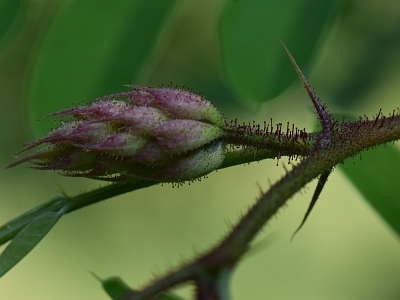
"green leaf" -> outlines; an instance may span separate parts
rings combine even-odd
[[[107,294],[114,300],[119,300],[132,291],[126,284],[126,283],[122,281],[123,280],[117,277],[113,277],[102,281],[101,279],[102,285]]]
[[[142,180],[134,183],[115,183],[98,188],[94,190],[71,197],[61,196],[57,196],[49,201],[34,208],[6,223],[0,227],[0,245],[1,245],[14,238],[21,230],[35,219],[48,212],[58,212],[69,213],[92,204],[97,203],[122,194],[157,184],[157,182],[146,180]]]
[[[11,34],[12,31],[17,27],[18,21],[24,11],[29,4],[28,2],[20,1],[8,0],[4,0],[0,2],[0,41],[2,43],[4,38]]]
[[[349,158],[344,165],[340,165],[340,168],[365,198],[378,213],[392,228],[400,236],[400,202],[399,198],[400,190],[400,153],[394,146],[381,146],[370,151],[362,152],[362,162],[355,158],[354,162]]]
[[[46,212],[31,222],[22,229],[15,237],[12,241],[0,255],[0,277],[1,277],[17,264],[21,260],[35,247],[57,222],[61,218],[62,214],[54,212]]]
[[[102,285],[105,290],[110,297],[114,300],[120,300],[124,298],[128,293],[130,293],[134,292],[123,280],[118,277],[112,277],[103,281],[95,275],[95,277],[99,279],[102,283]],[[162,294],[155,298],[155,300],[183,300],[182,298],[171,293],[162,293]]]
[[[174,5],[177,0],[151,0],[89,1],[74,0],[66,2],[57,15],[47,33],[41,46],[34,71],[30,93],[30,111],[33,119],[38,127],[38,134],[43,135],[47,133],[50,127],[54,126],[53,121],[45,119],[39,123],[35,122],[39,117],[83,101],[90,101],[104,94],[116,93],[124,90],[123,84],[134,83],[146,59],[152,52],[164,23]]]
[[[54,205],[64,200],[66,196],[61,196],[52,197],[52,199],[34,208],[11,220],[0,227],[0,246],[12,239],[29,223],[39,215],[43,214],[45,210]]]
[[[274,37],[279,37],[287,46],[302,69],[306,63],[314,53],[322,32],[331,24],[333,14],[336,12],[336,0],[321,1],[317,0],[299,0],[265,1],[254,0],[242,1],[232,1],[227,2],[220,20],[220,40],[223,64],[225,73],[232,87],[244,101],[262,103],[276,96],[287,88],[297,76],[291,65],[290,61],[281,45]]]

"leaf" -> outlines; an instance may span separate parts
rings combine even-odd
[[[369,151],[362,153],[362,161],[348,159],[344,165],[340,165],[340,168],[365,198],[369,203],[392,228],[400,236],[400,202],[399,198],[400,192],[400,153],[394,146],[382,146]]]
[[[16,28],[18,23],[18,19],[24,11],[28,5],[28,3],[23,1],[16,1],[8,0],[4,1],[4,0],[0,2],[0,42],[4,43],[4,38],[10,35],[12,31]]]
[[[133,183],[132,182],[126,183],[115,183],[98,188],[91,191],[82,193],[72,197],[70,197],[63,195],[57,196],[50,200],[34,208],[11,220],[0,227],[0,245],[2,245],[15,237],[21,230],[35,219],[47,211],[54,212],[54,211],[68,213],[98,202],[126,193],[136,190],[151,186],[156,184],[156,181],[144,180]]]
[[[305,64],[314,53],[322,32],[325,28],[331,24],[333,14],[336,10],[336,1],[301,0],[267,1],[251,0],[247,1],[228,1],[223,11],[220,22],[220,41],[222,58],[225,74],[233,89],[247,102],[262,103],[276,96],[285,90],[297,76],[293,71],[282,47],[275,37],[281,38],[296,58],[297,63],[303,68]]]
[[[22,229],[15,237],[12,241],[0,255],[0,277],[1,277],[17,264],[20,261],[35,247],[57,222],[61,218],[62,214],[54,212],[46,212],[31,222]]]
[[[126,283],[122,281],[123,280],[117,277],[113,277],[103,281],[99,279],[102,283],[102,285],[107,294],[114,300],[119,300],[132,291],[126,284]]]
[[[137,77],[146,59],[152,52],[164,23],[170,12],[176,0],[152,0],[90,1],[75,0],[66,2],[59,12],[47,33],[41,46],[34,71],[30,93],[30,112],[40,135],[46,134],[54,121],[46,119],[37,124],[36,119],[48,113],[53,112],[83,101],[90,101],[104,94],[119,92],[124,89],[123,85],[133,83]]]
[[[39,215],[43,214],[44,210],[48,209],[49,207],[54,205],[65,199],[65,197],[60,195],[52,198],[52,199],[34,208],[29,210],[21,215],[0,226],[0,246],[12,239],[29,223],[35,218]]]
[[[109,296],[114,300],[120,300],[124,298],[128,293],[130,293],[134,292],[123,280],[118,277],[112,277],[103,281],[99,277],[95,275],[95,277],[101,281],[103,287]],[[171,293],[162,293],[162,294],[155,298],[155,300],[183,300],[182,298]]]

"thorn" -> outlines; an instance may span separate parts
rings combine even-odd
[[[332,122],[332,118],[326,110],[324,105],[322,105],[319,99],[315,93],[313,89],[309,84],[308,81],[302,72],[291,54],[286,46],[281,39],[278,38],[278,39],[284,48],[292,63],[298,75],[309,95],[313,103],[318,115],[323,129],[327,129],[330,128]]]
[[[310,204],[302,221],[300,225],[293,234],[290,241],[292,241],[294,237],[297,233],[302,227],[307,219],[313,208],[328,178],[332,170],[333,169],[329,169],[329,170],[324,171],[320,176],[319,180]]]
[[[337,121],[336,121],[334,122],[333,122],[329,130],[331,132],[336,124],[337,124]]]
[[[270,118],[271,122],[270,120],[271,129],[270,133],[272,136],[273,132],[273,129],[272,118]]]
[[[395,111],[394,109],[391,117],[389,123],[391,123],[395,115]]]
[[[386,118],[387,117],[383,116],[381,124],[379,128],[380,129],[383,125]]]
[[[374,123],[373,124],[372,128],[373,127],[376,125],[376,124],[378,120],[381,113],[382,109],[380,109]]]
[[[294,124],[292,124],[292,128],[291,137],[293,137],[294,133],[294,127],[295,129]]]
[[[276,166],[278,166],[279,162],[281,155],[280,157],[280,152],[278,152],[277,158],[277,162]]]
[[[261,197],[263,194],[264,193],[262,188],[259,182],[257,180],[256,184],[259,190]]]
[[[289,122],[287,122],[287,126],[286,135],[287,138],[289,135],[290,130],[289,127]]]

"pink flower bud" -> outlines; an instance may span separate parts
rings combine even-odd
[[[72,115],[79,116],[79,118],[88,118],[103,117],[112,116],[124,111],[129,107],[129,103],[125,102],[117,101],[105,101],[101,100],[97,102],[93,102],[90,106],[80,106],[73,108],[62,110],[58,112],[53,113],[43,116],[46,117],[55,116],[59,116],[59,118]]]
[[[49,145],[13,163],[10,167],[26,162],[34,163],[36,169],[53,170],[65,176],[84,177],[114,181],[129,181],[141,179],[147,179],[159,181],[180,181],[191,180],[215,170],[222,162],[225,156],[224,128],[221,114],[210,102],[201,96],[183,90],[163,88],[149,88],[134,86],[132,91],[101,97],[88,105],[62,110],[45,116],[58,116],[58,120],[68,116],[70,119],[61,123],[60,127],[50,132],[47,136],[27,144],[20,153],[41,145]]]
[[[150,134],[156,128],[164,123],[171,118],[160,110],[161,109],[145,106],[134,106],[116,115],[105,118],[100,119],[101,122],[108,121],[119,122],[123,123],[125,127],[130,128],[136,132],[139,132],[143,134]]]
[[[223,130],[216,126],[206,123],[194,120],[177,119],[167,122],[154,130],[154,135],[162,147],[170,153],[178,153],[195,149],[210,142],[223,135]]]
[[[219,167],[225,158],[225,145],[223,141],[218,141],[208,145],[175,162],[165,166],[159,173],[155,175],[156,179],[168,181],[184,181],[206,175]]]
[[[66,134],[52,140],[52,142],[69,141],[76,145],[95,145],[100,143],[109,136],[113,134],[113,130],[111,124],[105,123],[88,123],[86,122],[81,124],[73,131],[70,134]],[[68,123],[65,124],[68,125]]]
[[[95,145],[89,145],[83,144],[77,145],[77,147],[88,150],[97,150],[106,153],[112,154],[118,156],[125,157],[131,157],[137,155],[147,143],[148,139],[142,136],[124,132],[122,133],[116,134],[105,139],[99,144]]]
[[[153,88],[137,86],[130,86],[133,90],[125,93],[117,94],[116,95],[129,98],[132,101],[141,105],[146,105],[154,107],[158,107],[162,110],[178,118],[204,121],[219,126],[223,126],[223,120],[222,116],[211,102],[201,96],[184,90],[165,88]]]

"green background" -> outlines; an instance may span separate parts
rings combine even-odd
[[[272,24],[285,29],[264,28],[246,23],[242,32],[235,30],[224,32],[239,6],[246,1],[232,1],[222,13],[226,1],[144,1],[118,1],[118,7],[110,1],[0,1],[0,21],[0,163],[5,166],[13,161],[12,154],[20,149],[22,144],[40,136],[55,124],[51,121],[35,121],[41,115],[107,94],[125,90],[123,84],[132,83],[153,86],[172,84],[191,86],[216,103],[228,119],[262,122],[272,117],[276,123],[292,122],[311,131],[316,118],[306,94],[294,74],[275,35],[284,40],[318,94],[336,115],[375,115],[381,107],[386,115],[399,106],[400,82],[400,10],[397,0],[336,2],[335,15],[326,15],[332,22],[324,28],[318,18],[306,17],[310,24],[320,29],[321,39],[309,38],[308,30],[293,26],[302,20],[302,10],[286,10],[283,3]],[[227,224],[235,222],[259,194],[257,183],[265,190],[285,172],[274,160],[214,172],[207,180],[177,188],[156,186],[113,199],[66,216],[32,252],[0,281],[1,299],[108,299],[92,272],[100,277],[119,276],[133,287],[140,287],[156,275],[161,274],[215,243],[227,232]],[[232,293],[234,299],[399,299],[400,259],[399,238],[363,198],[342,173],[341,169],[336,169],[329,179],[319,201],[305,226],[290,244],[289,239],[303,217],[315,186],[315,181],[295,197],[259,235],[260,246],[240,264],[233,278]],[[0,171],[0,222],[3,223],[63,191],[71,195],[100,186],[100,182],[59,177],[51,172],[40,172],[21,167]],[[368,152],[345,163],[348,174],[355,171],[364,195],[374,195],[384,186],[384,195],[376,195],[377,199],[398,200],[397,144],[390,149]],[[265,34],[264,45],[249,56],[244,48],[240,61],[235,60],[235,42],[240,41],[247,29],[256,36]],[[232,74],[229,69],[258,63],[263,56],[272,63],[264,62],[258,73]],[[266,76],[260,84],[251,81],[251,76]],[[263,103],[291,84],[287,90],[270,101]],[[188,298],[189,287],[177,291]],[[285,82],[280,88],[272,81],[275,75],[278,83]],[[241,81],[243,74],[254,86]],[[291,24],[286,30],[283,24],[285,20]],[[263,55],[265,45],[271,52]],[[262,2],[251,1],[255,8]]]

